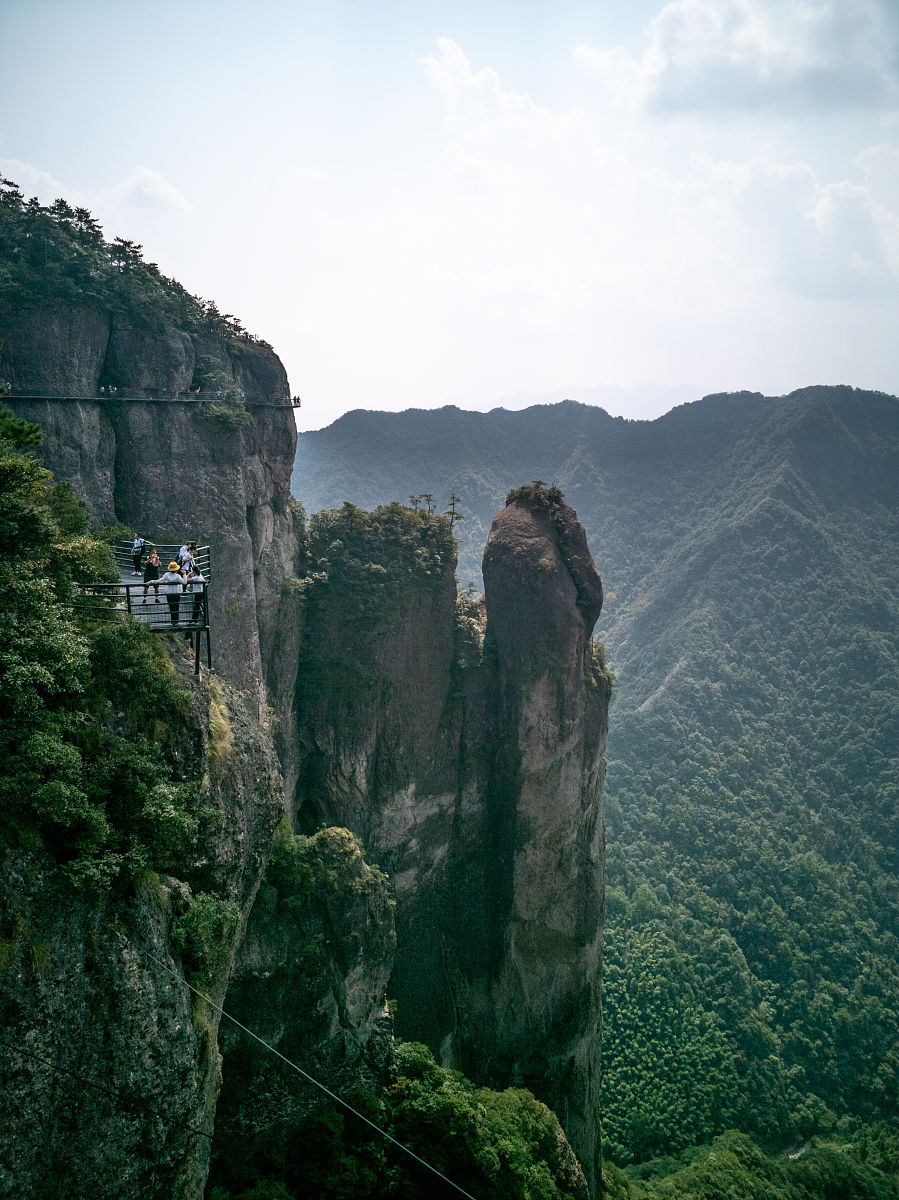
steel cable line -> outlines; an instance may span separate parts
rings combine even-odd
[[[277,1057],[334,1101],[442,1180],[453,1189],[468,1200],[477,1199],[428,1162],[373,1122],[295,1063],[286,1057],[191,984],[181,975],[144,947],[136,946],[138,950],[206,1002],[212,1008]],[[125,941],[126,946],[131,942],[130,938]]]

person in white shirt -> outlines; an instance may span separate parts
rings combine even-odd
[[[139,535],[135,534],[132,548],[133,574],[141,575],[141,563],[146,543],[144,539]]]
[[[196,569],[196,562],[195,558],[196,544],[191,541],[187,541],[180,548],[177,555],[179,567],[186,573]]]
[[[167,571],[159,580],[159,584],[165,595],[169,606],[171,623],[176,626],[179,622],[179,610],[181,594],[183,590],[184,576],[180,570],[177,562],[170,562]]]

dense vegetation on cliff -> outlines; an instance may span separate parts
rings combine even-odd
[[[301,576],[288,585],[301,600],[305,630],[297,679],[297,705],[304,715],[300,722],[336,723],[348,744],[354,735],[352,714],[358,702],[366,699],[376,680],[371,665],[372,647],[379,634],[396,622],[401,611],[420,597],[426,602],[433,586],[442,581],[453,589],[455,548],[449,520],[438,514],[394,503],[367,512],[351,504],[314,514],[301,536]]]
[[[4,846],[38,840],[54,854],[72,885],[102,890],[121,877],[132,879],[150,865],[168,864],[197,830],[197,785],[178,780],[168,752],[182,734],[191,699],[157,642],[138,623],[86,624],[76,619],[71,604],[75,583],[109,579],[118,572],[107,542],[89,533],[83,508],[66,484],[57,484],[26,449],[40,439],[39,427],[0,412],[0,688],[0,841]]]
[[[215,304],[190,295],[177,281],[163,275],[155,264],[144,261],[141,246],[120,236],[107,243],[98,222],[86,208],[70,206],[64,198],[57,198],[52,205],[42,207],[37,198],[26,199],[15,183],[0,176],[0,314],[47,304],[74,307],[99,305],[124,314],[141,326],[162,330],[167,323],[186,331],[249,337],[237,318],[220,312]]]
[[[283,1071],[256,1078],[239,1111],[222,1113],[231,1136],[217,1142],[208,1195],[211,1200],[353,1200],[413,1200],[417,1197],[460,1194],[430,1171],[429,1166],[480,1200],[587,1200],[584,1179],[552,1113],[524,1089],[493,1090],[476,1086],[459,1073],[440,1068],[426,1047],[412,1043],[396,1043],[386,1087],[349,1093],[355,1110],[429,1165],[423,1165],[347,1110],[334,1105],[304,1103],[290,1074]]]
[[[899,591],[895,460],[899,442],[899,406],[893,397],[820,387],[776,401],[753,395],[712,397],[651,423],[614,420],[599,410],[568,404],[516,413],[349,414],[329,430],[301,437],[295,480],[306,506],[382,503],[418,490],[462,496],[460,577],[473,577],[486,526],[510,487],[531,476],[559,484],[582,518],[607,590],[599,628],[618,679],[609,737],[604,1133],[606,1154],[621,1164],[674,1154],[735,1125],[774,1149],[829,1130],[887,1165],[895,1154],[896,1079],[899,1068],[896,698]]]

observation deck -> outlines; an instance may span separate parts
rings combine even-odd
[[[204,582],[185,581],[181,591],[166,591],[169,586],[157,580],[145,581],[134,573],[130,542],[120,542],[113,548],[120,575],[120,581],[78,585],[73,605],[74,611],[86,619],[96,621],[116,621],[127,615],[147,626],[152,633],[181,634],[193,644],[195,659],[194,673],[199,676],[202,641],[205,634],[207,668],[212,668],[211,644],[208,611],[208,591],[211,569],[209,546],[197,548],[195,559],[204,577]],[[160,575],[164,575],[167,562],[176,560],[179,546],[152,543],[161,559]]]

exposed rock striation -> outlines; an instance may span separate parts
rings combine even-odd
[[[31,307],[3,314],[0,353],[0,380],[11,384],[14,395],[94,397],[103,384],[150,396],[180,392],[196,386],[195,374],[214,370],[220,386],[234,384],[252,401],[289,398],[288,380],[282,364],[268,346],[246,338],[209,335],[191,335],[169,324],[138,325],[122,314],[97,307],[59,305]]]
[[[159,542],[190,536],[210,544],[213,560],[211,605],[214,657],[226,684],[197,683],[196,748],[189,769],[201,777],[212,820],[192,861],[172,862],[169,875],[94,908],[67,889],[39,848],[20,848],[5,865],[0,996],[4,1024],[24,1051],[12,1064],[12,1125],[51,1114],[54,1176],[93,1196],[169,1196],[198,1200],[204,1185],[220,1072],[217,1018],[167,972],[186,967],[173,930],[192,894],[206,891],[235,905],[236,923],[220,940],[209,992],[254,1020],[246,1022],[336,1083],[382,1070],[390,1031],[384,993],[397,998],[400,1035],[429,1043],[444,1062],[491,1086],[524,1085],[556,1110],[591,1182],[597,1179],[598,983],[603,861],[601,796],[609,679],[594,662],[590,637],[602,600],[601,584],[576,516],[551,489],[524,489],[495,519],[484,560],[486,621],[457,612],[452,539],[436,517],[418,544],[404,533],[402,511],[393,515],[402,570],[344,549],[343,575],[302,559],[289,484],[296,435],[291,407],[250,403],[237,423],[188,401],[154,402],[150,392],[183,390],[202,356],[251,398],[288,395],[282,367],[270,350],[254,343],[204,343],[169,329],[152,334],[87,311],[47,311],[5,329],[4,369],[18,392],[92,396],[103,377],[147,394],[143,400],[9,398],[14,413],[43,425],[42,460],[85,501],[96,524],[122,523]],[[396,958],[392,900],[351,839],[346,844],[346,891],[308,887],[269,859],[275,825],[286,809],[309,835],[323,824],[351,828],[390,877],[396,904]],[[271,1082],[236,1036],[227,1043],[233,1087],[226,1080],[224,1122],[249,1118],[231,1099],[242,1083]],[[7,1180],[38,1180],[38,1147],[22,1133],[5,1161]],[[108,1089],[75,1107],[54,1066]],[[210,753],[211,728],[221,726],[223,704],[234,741]],[[315,580],[325,602],[310,602]],[[250,914],[266,866],[270,873]]]
[[[252,403],[237,426],[194,403],[95,399],[29,399],[20,394],[2,399],[17,415],[42,425],[40,456],[58,480],[69,482],[97,525],[123,523],[162,543],[192,536],[209,542],[212,552],[211,623],[216,674],[184,679],[194,696],[191,730],[178,750],[183,779],[201,781],[196,842],[137,885],[123,883],[98,899],[73,888],[39,840],[10,848],[0,865],[0,1019],[4,1044],[0,1196],[49,1195],[200,1200],[205,1186],[221,1071],[217,1012],[191,993],[179,978],[201,969],[203,990],[220,1004],[284,807],[281,767],[275,752],[268,706],[290,706],[297,663],[298,624],[284,619],[283,580],[296,572],[295,509],[288,492],[296,433],[291,407]],[[171,329],[156,335],[119,328],[96,311],[31,312],[4,319],[5,365],[16,390],[92,396],[103,373],[127,369],[134,386],[150,392],[187,386],[196,353],[217,354],[247,395],[288,395],[283,367],[267,347],[242,342],[231,354],[223,342],[204,346]],[[200,914],[225,914],[196,942],[189,919],[196,896],[207,906]],[[265,687],[265,666],[272,668],[270,690]]]
[[[175,402],[29,399],[13,396],[2,400],[16,415],[39,423],[44,435],[37,453],[56,478],[70,483],[97,525],[122,524],[161,544],[191,537],[210,546],[215,586],[210,589],[210,610],[216,666],[240,688],[260,690],[264,661],[269,662],[276,637],[282,640],[291,623],[281,620],[282,582],[295,571],[296,539],[288,485],[297,432],[290,407],[250,406],[246,423],[236,428],[188,400]],[[292,692],[292,678],[281,684],[283,694]]]

